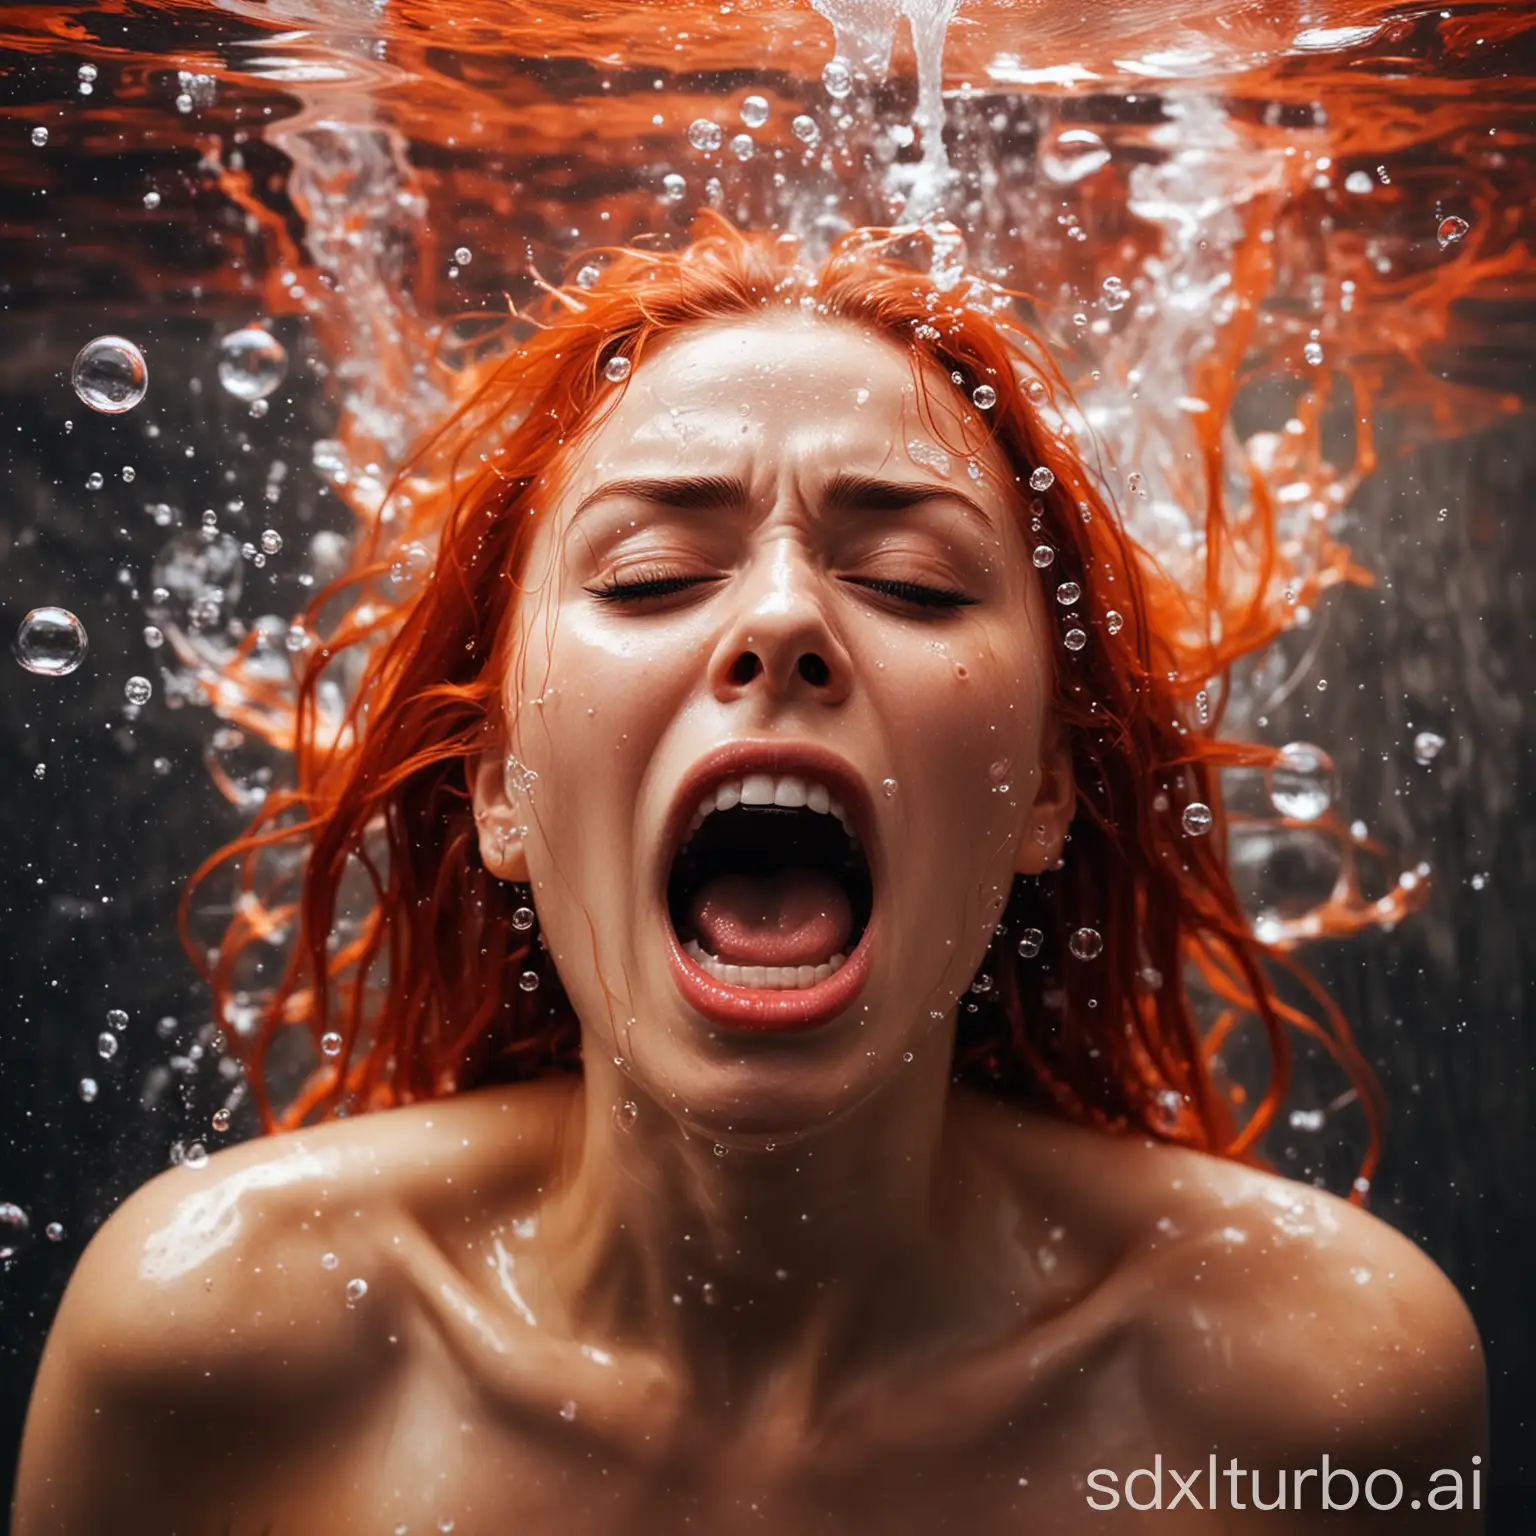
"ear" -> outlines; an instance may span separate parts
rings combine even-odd
[[[508,792],[504,757],[500,750],[488,750],[471,761],[468,775],[481,858],[488,871],[498,878],[510,882],[528,882],[529,876],[521,819],[525,812],[513,804]]]
[[[1060,717],[1053,712],[1048,715],[1041,744],[1040,777],[1015,861],[1015,873],[1031,875],[1060,866],[1067,833],[1075,813],[1077,797],[1068,732]]]

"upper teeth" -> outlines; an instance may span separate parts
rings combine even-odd
[[[822,814],[831,814],[838,819],[851,839],[857,839],[843,806],[823,784],[794,775],[749,774],[741,778],[724,781],[703,796],[689,824],[689,835],[698,830],[708,816],[718,810],[730,809],[738,805],[804,808]]]

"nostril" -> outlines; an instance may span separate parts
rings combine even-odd
[[[814,653],[806,653],[801,656],[798,663],[798,670],[802,679],[814,686],[821,687],[826,685],[830,678],[830,671],[824,660]]]
[[[739,687],[752,681],[761,669],[761,664],[756,654],[749,651],[742,653],[733,664],[730,673],[730,681]]]

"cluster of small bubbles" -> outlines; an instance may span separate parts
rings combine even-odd
[[[33,775],[35,779],[42,780],[46,778],[46,763],[40,762],[34,766]]]
[[[347,1281],[345,1288],[346,1301],[349,1306],[355,1306],[368,1292],[368,1283],[363,1278],[352,1278]]]
[[[1066,631],[1063,638],[1063,643],[1068,650],[1074,652],[1080,651],[1085,647],[1087,640],[1086,632],[1080,628],[1074,627]]]
[[[421,542],[413,541],[401,547],[397,558],[391,567],[389,577],[391,584],[397,587],[408,587],[430,569],[432,559],[430,551]]]
[[[1117,635],[1124,628],[1124,617],[1118,610],[1111,609],[1105,613],[1105,627],[1110,635]]]
[[[1111,312],[1119,312],[1130,300],[1131,294],[1119,276],[1111,275],[1104,279],[1102,286],[1101,303],[1103,308]]]
[[[613,1121],[617,1129],[624,1132],[632,1130],[638,1117],[638,1106],[633,1100],[624,1100],[615,1104],[612,1111]]]
[[[1446,249],[1462,240],[1470,230],[1469,222],[1458,216],[1449,216],[1442,220],[1437,229],[1437,241],[1442,250]]]
[[[278,554],[283,546],[283,541],[281,536],[276,530],[269,528],[262,531],[259,537],[260,548],[263,553],[270,556]]]
[[[24,1209],[12,1201],[0,1202],[0,1264],[9,1263],[20,1251],[30,1234],[30,1222]]]
[[[92,83],[98,79],[98,71],[95,65],[88,62],[80,65],[77,72],[78,80],[87,83]]]
[[[88,646],[86,631],[80,620],[69,611],[58,607],[46,606],[31,610],[23,618],[13,642],[14,653],[22,668],[36,675],[51,677],[64,676],[74,672],[84,660]]]
[[[1040,952],[1044,943],[1043,931],[1035,927],[1026,927],[1021,933],[1016,945],[1018,956],[1027,959],[1034,959]]]
[[[1421,731],[1413,738],[1413,754],[1418,764],[1427,766],[1436,759],[1446,744],[1444,737],[1432,731]]]
[[[1321,1109],[1295,1109],[1290,1112],[1288,1119],[1291,1129],[1310,1132],[1322,1131],[1326,1121],[1326,1112]]]
[[[1296,741],[1281,747],[1277,761],[1268,773],[1268,794],[1274,808],[1283,816],[1302,821],[1315,821],[1327,811],[1332,801],[1334,765],[1328,754],[1311,743]]]
[[[1055,482],[1055,475],[1049,467],[1039,466],[1033,470],[1028,481],[1030,488],[1039,493],[1044,493],[1050,490]]]
[[[203,1143],[195,1141],[186,1146],[182,1159],[183,1166],[195,1171],[202,1170],[207,1164],[210,1157]]]
[[[1144,499],[1147,495],[1144,477],[1140,472],[1134,471],[1127,476],[1127,490],[1131,494]]]
[[[1078,602],[1081,597],[1081,588],[1077,582],[1067,581],[1058,585],[1055,593],[1057,602],[1063,606],[1070,606]]]
[[[971,985],[970,990],[974,995],[985,996],[991,993],[994,987],[994,979],[988,972],[982,972],[977,974]]]
[[[1095,929],[1089,926],[1081,926],[1074,931],[1069,940],[1069,950],[1075,958],[1085,961],[1092,960],[1101,953],[1103,946],[1103,936]]]
[[[33,146],[40,148],[46,146],[49,140],[49,130],[44,126],[39,125],[32,128],[30,135],[30,140]]]
[[[537,917],[534,910],[526,906],[520,906],[514,910],[511,916],[511,925],[517,932],[528,932],[533,926]]]
[[[837,100],[843,100],[851,93],[854,82],[853,70],[848,60],[840,56],[834,58],[826,64],[822,72],[822,83],[829,96]]]
[[[288,371],[288,355],[281,342],[259,326],[248,326],[226,335],[219,344],[217,370],[221,385],[232,397],[249,402],[269,397],[282,383]]]
[[[137,706],[142,706],[150,700],[153,690],[150,680],[140,675],[129,677],[124,686],[124,696],[128,703]]]
[[[596,265],[588,264],[583,266],[578,270],[575,281],[578,287],[584,290],[592,290],[600,280],[601,274],[600,270]]]
[[[820,137],[820,131],[814,119],[805,114],[799,114],[792,119],[791,130],[795,137],[808,146],[812,146],[818,142]]]
[[[1307,363],[1312,366],[1320,366],[1324,360],[1324,350],[1319,340],[1311,339],[1306,342],[1303,348],[1303,354]]]
[[[320,1049],[323,1055],[329,1058],[334,1058],[340,1055],[343,1047],[343,1039],[340,1033],[335,1031],[328,1031],[322,1035],[320,1042]]]
[[[520,975],[518,984],[521,991],[525,993],[530,993],[538,989],[540,983],[538,974],[531,970],[525,970]]]
[[[744,133],[738,133],[731,138],[728,146],[731,152],[737,160],[744,163],[752,158],[755,152],[756,145],[750,134]]]
[[[687,131],[687,137],[690,144],[694,149],[707,153],[719,150],[723,142],[724,134],[721,125],[711,119],[698,118],[691,123]]]
[[[119,1047],[119,1041],[117,1035],[109,1031],[103,1031],[97,1037],[97,1052],[102,1060],[111,1060],[117,1054]]]
[[[78,1094],[82,1101],[88,1104],[96,1100],[99,1090],[96,1080],[90,1077],[83,1077],[78,1084]]]
[[[770,112],[770,103],[761,95],[754,94],[746,97],[742,102],[740,108],[740,120],[749,128],[755,129],[761,127],[767,122]]]
[[[142,200],[144,208],[148,211],[157,210],[161,203],[161,195],[158,191],[150,190],[145,193]]]
[[[604,369],[604,376],[610,382],[621,382],[629,376],[632,368],[631,360],[623,356],[615,356],[610,358]]]
[[[216,1132],[223,1133],[229,1130],[232,1118],[230,1108],[222,1107],[212,1113],[211,1122],[212,1129]]]
[[[1192,836],[1203,836],[1211,830],[1214,819],[1211,807],[1204,802],[1192,801],[1184,808],[1181,818],[1181,823],[1185,832]]]
[[[898,789],[898,781],[894,778],[888,777],[882,780],[882,793],[887,798],[894,797]]]
[[[986,384],[980,384],[972,392],[971,399],[976,408],[980,410],[990,410],[995,406],[997,399],[997,392],[993,386]]]
[[[48,1223],[45,1228],[45,1237],[51,1242],[58,1242],[63,1241],[66,1235],[66,1230],[60,1222],[54,1221]]]
[[[71,382],[78,398],[90,408],[105,414],[121,414],[138,405],[147,393],[148,374],[146,362],[140,349],[132,342],[116,335],[102,335],[88,342],[75,357],[71,370]]]

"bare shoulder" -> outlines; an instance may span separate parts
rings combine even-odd
[[[107,1529],[97,1522],[152,1478],[195,1464],[200,1441],[227,1473],[242,1443],[255,1455],[259,1439],[309,1424],[385,1384],[401,1367],[400,1323],[410,1302],[411,1282],[401,1254],[429,1242],[427,1213],[451,1212],[453,1191],[474,1188],[483,1162],[513,1182],[535,1165],[548,1092],[533,1085],[381,1113],[249,1142],[218,1152],[202,1168],[176,1167],[149,1181],[120,1206],[89,1245],[71,1279],[50,1335],[29,1412],[18,1481],[16,1533]],[[194,1497],[193,1478],[179,1477],[179,1496]],[[81,1480],[71,1470],[88,1463],[99,1475]],[[82,1511],[75,1506],[105,1499],[109,1507]],[[147,1506],[163,1521],[163,1496]],[[526,1139],[530,1156],[512,1155]]]
[[[1060,1210],[1077,1212],[1099,1253],[1102,1295],[1137,1341],[1145,1399],[1158,1421],[1178,1430],[1185,1445],[1271,1462],[1304,1455],[1309,1465],[1323,1452],[1362,1463],[1396,1467],[1405,1477],[1459,1462],[1465,1472],[1486,1439],[1485,1372],[1477,1330],[1457,1290],[1429,1257],[1388,1223],[1325,1192],[1222,1159],[1134,1138],[1034,1122],[1020,1125],[1016,1138],[1021,1176],[1054,1193]]]

